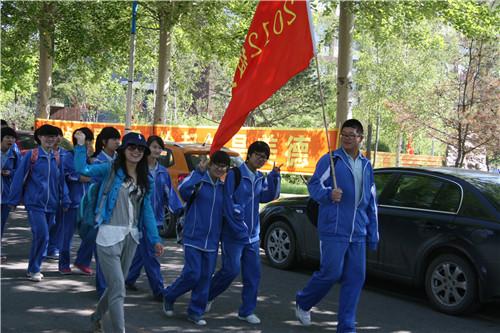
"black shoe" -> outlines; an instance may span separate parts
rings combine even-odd
[[[159,295],[153,295],[153,300],[157,302],[163,302],[163,300],[164,296],[161,294],[157,294]]]
[[[126,289],[130,291],[136,292],[140,290],[139,289],[135,284],[125,284]]]

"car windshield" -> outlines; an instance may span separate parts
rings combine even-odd
[[[500,211],[500,177],[477,177],[473,178],[471,177],[467,177],[467,180],[479,190],[493,205],[496,209]]]

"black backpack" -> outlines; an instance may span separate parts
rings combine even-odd
[[[317,226],[318,224],[319,207],[319,203],[310,197],[308,198],[306,209],[306,213],[309,219],[314,226]],[[336,164],[339,158],[338,156],[334,156],[333,158],[334,162],[334,166],[336,166]]]

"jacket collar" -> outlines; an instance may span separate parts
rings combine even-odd
[[[244,162],[239,168],[240,169],[242,178],[247,178],[251,179],[251,174],[252,172]],[[255,174],[255,178],[257,179],[261,177],[262,177],[262,173],[260,171],[256,170]]]
[[[342,147],[333,152],[333,156],[336,157],[340,157],[347,161],[349,157],[348,155]],[[366,162],[367,160],[367,158],[361,154],[361,151],[359,151],[359,155],[357,156],[363,161],[361,162]]]
[[[211,178],[207,169],[203,174],[202,179],[203,182],[206,182],[212,185],[219,185],[224,183],[219,179],[214,183]]]

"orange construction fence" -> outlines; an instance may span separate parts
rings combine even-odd
[[[244,127],[224,146],[238,152],[245,159],[248,146],[253,142],[259,140],[267,142],[271,149],[271,156],[263,170],[271,170],[274,163],[281,166],[282,173],[313,175],[317,160],[328,151],[328,147],[324,129],[318,128],[313,129],[295,128],[276,129],[272,128],[256,128]],[[140,132],[147,137],[154,134],[162,137],[165,141],[180,142],[194,142],[211,144],[217,127],[200,126],[196,127],[159,125],[155,126],[149,125],[132,125],[132,131]],[[110,123],[96,123],[72,121],[37,119],[35,123],[36,128],[44,124],[50,124],[61,128],[66,138],[71,141],[71,136],[74,130],[81,127],[88,127],[93,130],[95,137],[105,126],[113,126],[124,135],[124,124]],[[338,144],[338,129],[331,129],[329,133],[332,149],[336,149]]]

